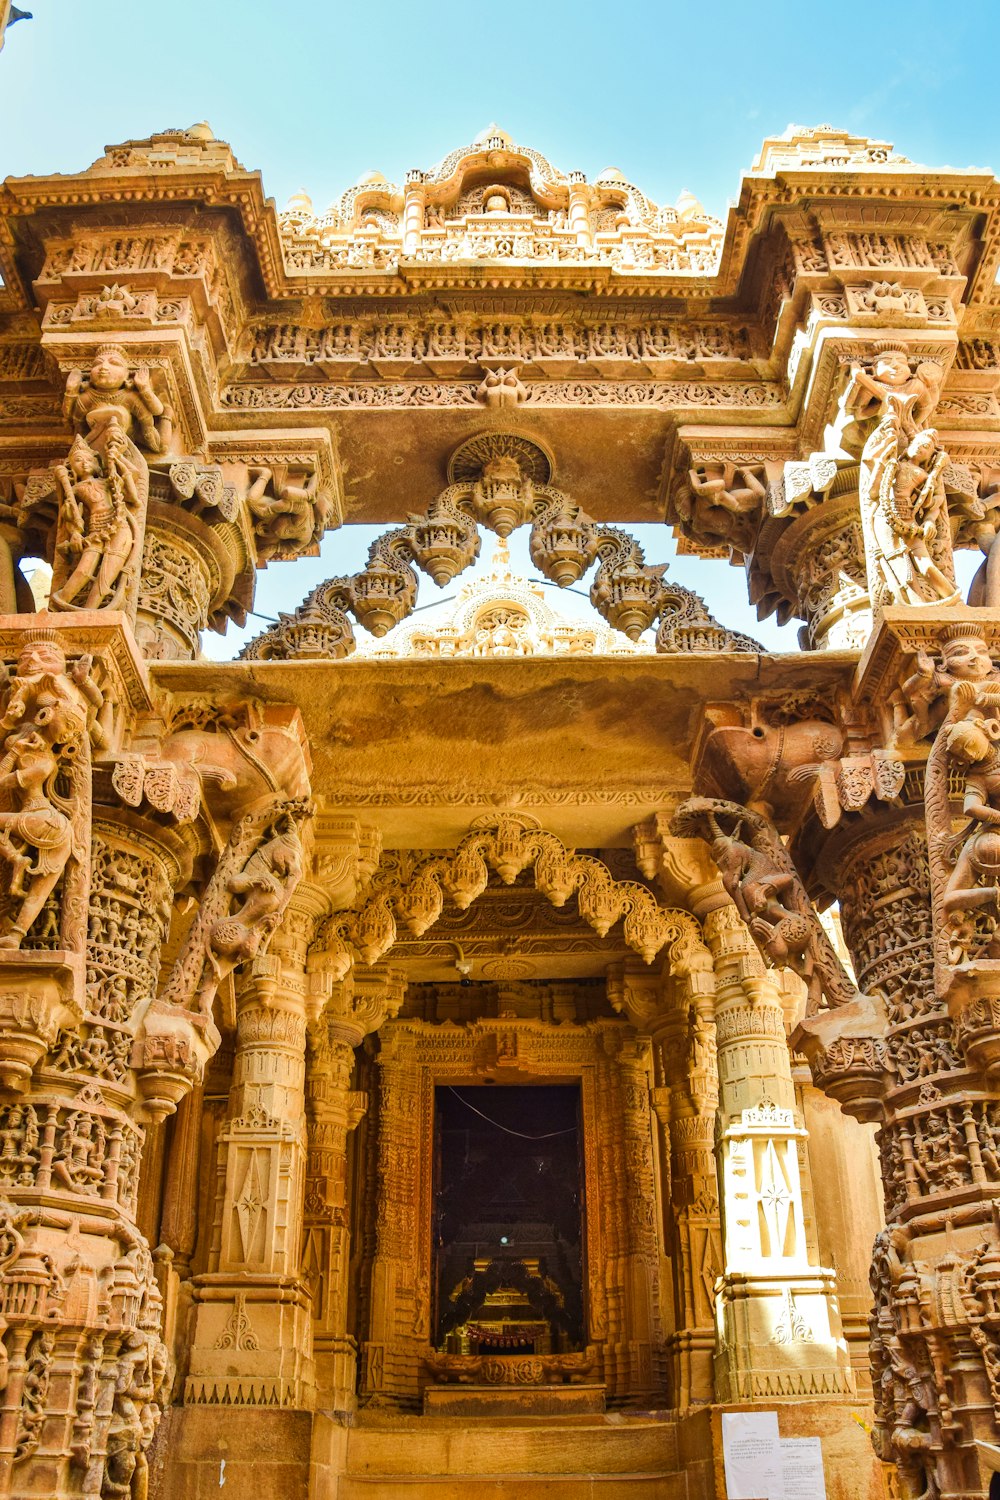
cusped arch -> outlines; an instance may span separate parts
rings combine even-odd
[[[433,499],[423,515],[412,514],[406,526],[389,529],[371,544],[366,567],[348,577],[333,578],[319,585],[295,612],[249,643],[240,654],[242,659],[332,658],[349,655],[357,648],[347,613],[380,639],[415,611],[418,595],[418,568],[442,588],[475,562],[480,550],[480,525],[504,538],[523,525],[531,525],[530,554],[535,567],[550,581],[565,589],[595,568],[589,599],[611,629],[620,631],[634,642],[658,620],[656,648],[659,652],[760,652],[763,648],[754,639],[728,629],[712,616],[701,597],[682,585],[663,582],[667,564],[648,564],[641,545],[626,531],[591,518],[567,493],[547,483],[537,484],[524,471],[521,454],[504,437],[491,458],[488,447],[478,449],[461,481],[452,482]]]
[[[400,925],[412,936],[421,937],[441,916],[446,895],[463,911],[484,893],[492,870],[509,886],[528,868],[533,871],[535,887],[556,907],[562,907],[575,893],[581,917],[603,938],[620,918],[626,944],[648,964],[669,944],[669,963],[679,973],[711,961],[696,921],[688,912],[660,907],[653,893],[639,881],[618,880],[600,858],[572,850],[527,813],[496,813],[479,818],[451,853],[430,855],[412,862],[400,861],[376,874],[372,891],[359,909],[333,914],[320,931],[313,949],[342,978],[357,961],[370,966],[387,957],[398,938]]]
[[[444,203],[456,202],[469,176],[492,175],[500,179],[512,174],[526,176],[531,194],[545,208],[566,208],[569,198],[569,179],[535,149],[515,144],[506,133],[492,126],[476,141],[451,152],[424,175],[424,182],[435,190],[435,197]]]

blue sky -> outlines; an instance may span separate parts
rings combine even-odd
[[[618,167],[656,201],[672,203],[686,187],[721,217],[765,136],[796,123],[829,123],[892,142],[911,159],[933,165],[1000,167],[996,58],[1000,40],[1000,4],[979,0],[947,8],[921,0],[748,3],[680,4],[638,0],[614,5],[552,0],[509,0],[476,6],[451,0],[382,0],[378,5],[304,0],[172,0],[168,6],[144,0],[20,0],[36,14],[10,30],[0,60],[0,176],[84,168],[110,143],[206,119],[281,204],[300,187],[322,208],[370,167],[399,182],[410,166],[426,167],[494,121],[564,170]],[[728,622],[782,649],[794,649],[794,630],[754,624],[736,570],[679,558],[670,574],[703,593]],[[367,547],[343,534],[327,539],[318,562],[272,567],[262,577],[257,606],[265,613],[292,606],[320,577],[357,567]],[[650,561],[674,555],[667,531],[640,527]]]

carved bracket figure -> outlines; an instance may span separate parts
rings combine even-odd
[[[300,825],[312,813],[309,803],[299,800],[274,802],[245,816],[235,825],[204,896],[185,943],[159,998],[161,1005],[193,1010],[208,1019],[219,984],[239,965],[264,953],[302,874],[303,860]]]
[[[925,804],[934,937],[935,982],[938,993],[947,997],[969,1059],[991,1072],[1000,1066],[1000,672],[993,668],[983,639],[969,636],[967,642],[976,646],[966,659],[976,664],[977,676],[953,679],[948,692],[947,710],[928,756],[925,780]],[[956,829],[951,798],[960,786],[964,823]]]
[[[85,933],[86,875],[89,855],[90,743],[89,724],[91,702],[68,673],[65,655],[57,641],[43,632],[30,632],[11,682],[0,724],[0,857],[7,900],[0,924],[0,949],[19,949],[71,860],[76,878],[64,895],[63,911],[58,923],[64,946],[79,946]]]
[[[671,823],[671,834],[682,837],[700,837],[707,842],[725,888],[768,965],[790,968],[804,980],[808,995],[806,1013],[792,1041],[807,1055],[818,1085],[841,1103],[844,1110],[862,1119],[876,1118],[888,1066],[884,1040],[887,1019],[879,1000],[861,993],[845,970],[811,902],[793,861],[775,829],[761,815],[735,803],[712,798],[693,798],[680,805]]]
[[[74,369],[68,376],[63,406],[64,416],[78,432],[66,461],[30,476],[21,503],[22,522],[49,530],[53,576],[49,607],[56,611],[108,608],[120,609],[135,618],[149,487],[149,468],[143,451],[157,455],[168,445],[171,431],[170,413],[153,390],[148,370],[139,368],[130,376],[128,353],[117,344],[99,346],[88,374]]]
[[[681,804],[670,823],[673,836],[703,838],[708,844],[727,891],[767,962],[774,967],[791,967],[804,980],[809,996],[808,1015],[816,1015],[825,999],[830,1007],[842,1006],[858,999],[858,990],[846,972],[814,910],[797,871],[777,832],[761,815],[733,802],[696,796]]]
[[[870,595],[875,608],[889,604],[955,603],[960,597],[955,583],[943,477],[949,455],[938,445],[937,434],[925,424],[937,404],[944,375],[939,364],[924,360],[912,370],[905,346],[886,343],[878,346],[871,367],[853,365],[845,397],[845,409],[868,430],[862,447],[859,491]]]
[[[247,492],[247,505],[253,519],[258,559],[262,561],[316,555],[319,542],[333,514],[332,498],[321,485],[319,471],[315,467],[301,478],[293,476],[287,465],[262,465],[250,469],[251,484]]]

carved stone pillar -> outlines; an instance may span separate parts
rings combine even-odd
[[[823,864],[840,879],[843,932],[853,957],[860,987],[885,1001],[884,1110],[879,1135],[887,1228],[876,1237],[872,1267],[871,1361],[876,1413],[875,1448],[883,1459],[897,1464],[905,1493],[917,1495],[929,1485],[942,1497],[968,1494],[978,1484],[974,1440],[988,1437],[1000,1412],[997,1348],[1000,1337],[1000,1304],[993,1290],[1000,1254],[995,1225],[995,1198],[1000,1189],[1000,1161],[993,1147],[1000,1111],[994,1088],[963,1057],[960,1037],[934,982],[933,926],[923,819],[916,815],[859,827],[824,850]]]
[[[190,1405],[217,1404],[308,1409],[313,1401],[310,1298],[300,1270],[306,1159],[305,1080],[306,1028],[306,949],[319,909],[312,909],[306,891],[295,895],[265,960],[257,960],[237,990],[236,1048],[227,1119],[219,1135],[215,1208],[208,1272],[195,1279],[195,1323],[184,1401]]]
[[[716,1364],[716,1399],[729,1400],[838,1396],[853,1392],[854,1383],[838,1314],[834,1273],[819,1267],[807,1236],[799,1166],[799,1146],[806,1136],[798,1115],[780,989],[764,967],[750,934],[729,902],[717,905],[705,916],[705,935],[715,961],[717,981],[715,1006],[719,1083],[719,1170],[723,1196],[724,1266],[716,1296],[719,1342]]]
[[[160,1240],[172,1251],[174,1268],[182,1281],[189,1275],[196,1242],[198,1218],[197,1206],[204,1104],[204,1087],[198,1083],[179,1104],[172,1129],[172,1138],[167,1156],[166,1173],[160,1224]]]
[[[239,485],[228,480],[220,467],[185,459],[169,459],[153,464],[150,474],[150,491],[138,594],[136,638],[147,660],[191,660],[199,655],[201,633],[211,625],[222,630],[230,616],[242,624],[253,598],[254,581],[251,521],[242,499],[248,483],[243,475]]]
[[[601,1166],[604,1200],[611,1210],[607,1215],[604,1272],[609,1294],[607,1338],[604,1344],[604,1371],[609,1398],[647,1404],[664,1388],[663,1339],[657,1286],[658,1262],[651,1134],[650,1084],[647,1041],[625,1040],[613,1032],[604,1038],[610,1057],[597,1068],[598,1106],[606,1119],[617,1119],[619,1127],[605,1143]]]
[[[421,1072],[416,1058],[404,1039],[383,1037],[378,1059],[377,1140],[377,1178],[380,1196],[376,1212],[375,1243],[370,1279],[368,1336],[363,1353],[362,1390],[368,1404],[393,1405],[411,1401],[423,1366],[421,1358],[427,1339],[416,1329],[409,1289],[418,1281],[417,1253],[418,1192],[422,1151]],[[395,994],[402,998],[402,984],[389,969],[382,980],[388,990],[387,1014],[399,1009]]]
[[[355,1067],[355,1049],[366,1035],[366,1025],[353,1013],[353,979],[337,984],[328,1009],[310,1029],[307,1077],[308,1154],[302,1268],[312,1293],[313,1340],[318,1404],[323,1410],[352,1411],[356,1403],[357,1345],[348,1332],[348,1302],[350,1235],[347,1197],[347,1151],[350,1132],[357,1126],[367,1105],[367,1094],[350,1088]]]
[[[417,169],[408,173],[404,189],[403,222],[403,254],[411,257],[419,247],[424,223],[427,198],[427,190],[423,180],[424,174]]]
[[[589,249],[592,244],[592,234],[590,220],[590,209],[591,191],[581,173],[571,173],[569,179],[569,193],[568,226],[576,235],[578,244]]]
[[[762,611],[776,610],[780,619],[792,614],[804,620],[799,639],[804,648],[821,650],[856,649],[863,647],[871,631],[872,613],[868,589],[858,497],[858,466],[843,467],[830,482],[821,506],[815,505],[808,485],[805,497],[797,494],[791,471],[808,467],[789,463],[777,517],[768,517],[762,526],[748,576],[751,599]]]
[[[149,1250],[138,1225],[143,1105],[130,1067],[138,1025],[155,989],[161,944],[174,888],[186,867],[180,841],[166,829],[156,829],[100,806],[93,817],[87,919],[85,1004],[79,1024],[65,1030],[35,1071],[24,1098],[0,1104],[0,1184],[4,1192],[3,1326],[12,1328],[11,1374],[0,1402],[0,1495],[93,1495],[123,1473],[145,1481],[144,1447],[155,1425],[153,1410],[167,1375],[168,1355],[160,1340],[161,1299]]]
[[[652,1039],[654,1075],[653,1106],[663,1132],[667,1158],[658,1193],[669,1260],[662,1273],[673,1278],[673,1322],[665,1337],[672,1405],[682,1409],[714,1400],[713,1360],[715,1351],[714,1286],[722,1267],[719,1196],[714,1144],[718,1091],[714,1015],[715,974],[694,917],[685,917],[681,940],[671,946],[669,969],[662,978],[627,962],[621,975],[609,976],[609,999]]]

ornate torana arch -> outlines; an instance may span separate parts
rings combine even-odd
[[[340,658],[354,653],[355,642],[348,611],[370,632],[380,638],[410,614],[417,604],[417,567],[443,587],[476,561],[480,548],[480,523],[504,538],[520,526],[531,523],[530,558],[548,580],[563,588],[577,583],[595,562],[598,567],[589,593],[593,606],[610,625],[634,641],[658,619],[657,652],[762,652],[761,644],[718,623],[695,592],[663,580],[667,564],[647,565],[642,547],[627,531],[594,520],[564,492],[532,476],[551,472],[549,458],[531,440],[484,432],[464,443],[449,465],[454,481],[432,501],[424,516],[411,515],[407,525],[386,531],[371,546],[366,567],[351,576],[337,577],[318,585],[292,615],[281,613],[279,623],[248,644],[241,654],[243,659]]]
[[[376,873],[370,894],[359,909],[336,913],[323,924],[313,947],[314,954],[343,978],[357,960],[371,966],[386,956],[396,942],[400,924],[413,936],[421,936],[441,917],[446,893],[460,910],[465,910],[486,890],[491,869],[509,886],[527,869],[533,869],[535,886],[555,907],[561,907],[575,893],[581,917],[603,938],[620,918],[626,944],[649,964],[670,943],[669,961],[677,972],[686,972],[708,956],[696,921],[689,913],[660,907],[651,891],[638,881],[617,880],[601,859],[568,849],[556,835],[541,828],[536,819],[523,813],[497,813],[478,818],[453,852],[432,855],[409,862],[404,857]]]

